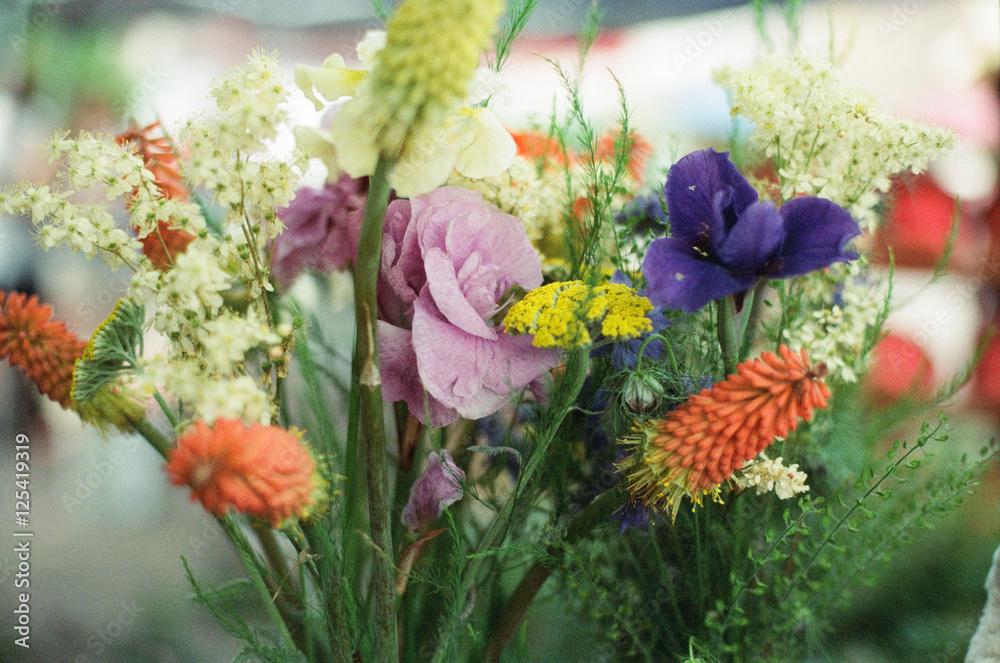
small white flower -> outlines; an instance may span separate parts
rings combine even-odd
[[[788,499],[799,493],[808,491],[809,487],[805,482],[808,476],[804,473],[798,470],[798,464],[784,466],[781,457],[771,460],[762,452],[755,461],[745,467],[736,477],[737,484],[744,489],[754,487],[758,495],[773,491],[780,499]]]

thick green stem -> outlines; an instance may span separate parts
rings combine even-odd
[[[391,530],[389,525],[390,507],[383,402],[379,369],[377,325],[377,282],[381,258],[381,245],[384,220],[390,189],[388,178],[394,162],[381,157],[371,178],[360,239],[355,274],[355,297],[356,319],[355,360],[360,369],[359,380],[360,416],[359,460],[365,464],[368,493],[370,537],[375,549],[371,590],[374,646],[373,659],[382,663],[398,662],[396,599],[394,586],[395,570],[392,560]]]
[[[134,430],[149,442],[153,448],[161,454],[167,460],[169,453],[173,446],[171,442],[156,429],[147,419],[143,418],[142,420],[132,422]]]

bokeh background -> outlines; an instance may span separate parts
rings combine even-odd
[[[191,598],[180,560],[183,555],[200,580],[220,584],[241,574],[240,564],[210,518],[165,480],[158,456],[139,439],[114,434],[106,440],[46,399],[5,363],[0,366],[0,518],[0,661],[200,663],[231,660],[241,648]],[[871,93],[885,109],[953,127],[960,136],[955,153],[924,176],[899,182],[890,210],[891,226],[873,242],[878,256],[895,255],[898,305],[866,386],[872,399],[886,401],[930,389],[958,375],[996,321],[1000,283],[1000,205],[998,201],[1000,10],[997,0],[897,0],[893,2],[805,2],[800,13],[799,45],[840,59],[849,81]],[[351,59],[356,42],[381,24],[367,0],[126,0],[51,2],[0,1],[0,185],[53,176],[39,148],[61,129],[118,134],[132,117],[145,124],[159,119],[168,128],[206,106],[210,81],[255,49],[276,51],[289,80],[295,63],[318,64],[333,51]],[[613,123],[619,109],[612,71],[626,91],[634,127],[656,145],[660,170],[691,149],[726,143],[733,129],[724,94],[711,80],[721,66],[747,67],[765,51],[749,5],[735,1],[604,0],[605,30],[590,55],[582,88],[585,110],[598,127]],[[993,550],[1000,541],[1000,473],[993,467],[961,508],[898,554],[876,586],[859,588],[857,601],[829,642],[829,661],[852,662],[961,661],[985,598],[982,587]],[[26,219],[2,218],[0,222],[0,288],[37,293],[79,336],[88,337],[123,293],[127,277],[60,251],[42,252],[33,245]],[[560,83],[541,53],[572,68],[576,61],[576,33],[590,4],[582,0],[542,0],[507,70],[497,112],[514,129],[561,107]],[[30,651],[13,646],[13,495],[12,448],[18,432],[31,440],[32,627]],[[993,341],[969,383],[947,407],[954,431],[944,454],[974,453],[993,438],[1000,423],[1000,342]],[[543,596],[530,621],[531,661],[597,661],[584,624]],[[960,224],[948,274],[930,284],[930,271],[943,252],[957,210]],[[786,48],[792,38],[775,10],[766,21],[775,48]],[[311,107],[300,98],[294,117],[315,121]]]

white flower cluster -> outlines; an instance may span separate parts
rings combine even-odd
[[[164,273],[153,269],[138,272],[130,287],[130,297],[137,301],[145,301],[153,311],[152,324],[155,330],[165,334],[170,341],[169,351],[144,361],[146,374],[183,404],[186,415],[209,422],[220,416],[270,423],[274,413],[270,396],[258,380],[247,374],[248,354],[256,348],[267,348],[279,344],[282,339],[269,327],[252,302],[243,315],[224,308],[224,295],[233,288],[234,277],[222,267],[220,242],[211,237],[195,240],[177,258],[173,268]]]
[[[228,245],[223,247],[223,254],[238,260],[241,274],[256,295],[267,288],[267,280],[260,274],[266,263],[264,248],[283,228],[276,209],[288,204],[294,197],[303,163],[299,158],[280,159],[268,154],[268,144],[277,136],[277,127],[287,120],[287,94],[275,60],[256,52],[244,67],[238,68],[215,84],[211,93],[217,104],[217,112],[209,116],[189,120],[180,133],[187,151],[183,165],[186,178],[196,186],[206,190],[227,213],[225,232]]]
[[[774,162],[780,184],[780,198],[784,201],[801,194],[826,198],[848,209],[864,230],[872,230],[877,224],[874,208],[881,194],[889,191],[891,175],[910,171],[920,172],[943,151],[951,147],[954,137],[951,131],[893,115],[878,109],[870,98],[845,84],[836,68],[823,58],[814,55],[803,54],[794,56],[771,56],[755,69],[738,73],[724,72],[718,77],[731,94],[732,113],[742,115],[756,123],[750,141]]]
[[[295,158],[284,161],[269,154],[269,142],[275,138],[278,126],[286,120],[286,92],[275,61],[259,53],[216,83],[211,93],[216,103],[215,113],[187,122],[181,133],[187,152],[182,157],[182,169],[189,182],[207,192],[226,213],[221,235],[202,233],[176,258],[173,268],[161,273],[144,264],[133,280],[131,296],[151,302],[153,328],[167,336],[171,344],[168,353],[149,359],[147,373],[182,404],[185,417],[213,422],[218,416],[270,423],[275,415],[269,388],[247,369],[249,356],[256,348],[269,349],[283,340],[269,326],[263,310],[264,290],[270,289],[266,243],[283,230],[276,211],[294,198],[301,163]],[[229,297],[246,301],[246,311],[238,313],[224,305]]]
[[[152,324],[155,330],[164,334],[186,351],[194,351],[191,331],[217,315],[224,304],[222,293],[232,289],[234,277],[220,266],[218,241],[213,238],[195,239],[185,251],[177,256],[172,269],[162,272],[144,262],[144,268],[137,272],[130,285],[129,296],[135,301],[147,304],[147,310],[153,310]]]
[[[832,378],[852,383],[858,381],[858,371],[863,371],[867,357],[863,356],[864,345],[872,327],[880,317],[888,294],[888,283],[868,274],[863,259],[846,264],[833,265],[829,270],[811,274],[799,280],[804,290],[801,302],[802,309],[808,312],[793,319],[783,338],[792,346],[807,348],[811,361],[825,363]]]
[[[798,464],[784,466],[781,457],[771,460],[762,452],[755,461],[744,467],[736,477],[737,485],[745,489],[753,487],[758,495],[773,491],[780,499],[788,499],[799,493],[809,491],[809,486],[805,483],[808,477],[805,473],[798,470]]]
[[[110,141],[82,133],[77,139],[57,138],[49,144],[50,158],[63,164],[59,174],[68,187],[61,190],[54,190],[48,185],[23,184],[0,193],[0,207],[5,213],[30,215],[39,243],[46,248],[64,245],[91,258],[99,255],[112,267],[135,264],[141,245],[135,238],[119,227],[110,211],[104,205],[71,202],[76,190],[104,187],[107,200],[113,200],[148,185],[154,177],[145,167],[142,160]]]
[[[145,378],[149,383],[161,385],[184,406],[182,426],[194,420],[213,422],[220,417],[240,419],[247,422],[273,423],[275,412],[270,396],[252,376],[243,374],[213,373],[195,356],[170,354],[154,356],[144,363]]]

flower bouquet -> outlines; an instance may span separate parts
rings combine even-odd
[[[952,141],[949,132],[886,114],[843,83],[834,65],[809,54],[772,55],[750,71],[719,73],[736,114],[754,123],[750,137],[721,152],[708,147],[674,159],[668,173],[647,172],[653,147],[632,129],[623,90],[619,125],[598,133],[583,113],[578,79],[556,61],[570,111],[528,131],[511,132],[489,108],[504,64],[535,1],[407,0],[358,46],[359,70],[335,53],[320,66],[297,66],[294,85],[327,116],[321,126],[295,126],[295,153],[278,158],[270,146],[288,120],[289,89],[272,56],[258,53],[213,87],[214,110],[173,129],[135,126],[115,138],[58,136],[48,148],[60,167],[59,186],[20,185],[1,194],[5,212],[30,216],[42,246],[65,245],[132,273],[129,289],[89,340],[76,338],[35,298],[0,292],[0,351],[48,396],[100,428],[139,434],[164,456],[166,476],[216,518],[245,564],[246,579],[219,589],[190,576],[197,597],[245,647],[238,661],[515,661],[528,608],[544,592],[592,628],[596,660],[792,661],[814,652],[858,578],[921,526],[960,501],[982,461],[921,467],[945,434],[942,420],[924,424],[914,439],[883,445],[884,432],[913,414],[932,411],[957,385],[926,401],[874,407],[857,386],[887,313],[891,279],[871,268],[865,252],[892,175],[921,170]],[[322,163],[326,179],[320,189],[299,186],[304,173]],[[354,300],[338,300],[336,285],[349,281]],[[247,612],[262,605],[270,622],[257,624]],[[581,67],[595,32],[581,36]],[[129,228],[114,216],[120,200]]]

